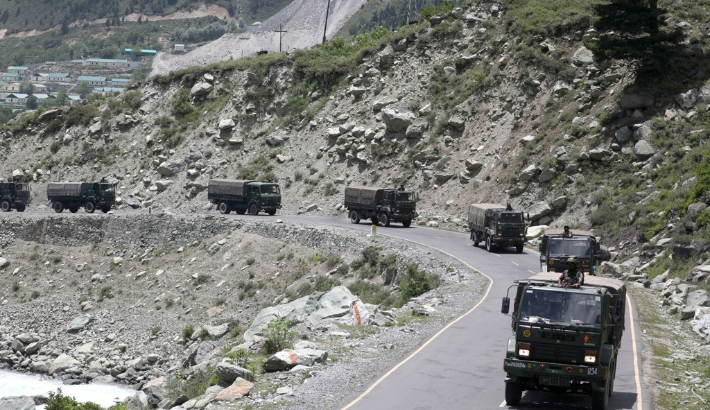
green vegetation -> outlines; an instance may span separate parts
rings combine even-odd
[[[265,340],[264,349],[265,353],[272,354],[292,346],[293,340],[296,335],[294,331],[290,330],[290,320],[286,319],[276,320],[269,323],[264,331],[264,336]]]
[[[61,389],[58,389],[58,392],[49,392],[49,397],[45,405],[45,410],[128,410],[125,406],[117,404],[113,406],[104,409],[104,408],[91,402],[83,403],[79,403],[72,397],[63,395]]]
[[[167,396],[174,399],[184,394],[190,399],[202,396],[209,387],[218,383],[218,379],[214,373],[214,369],[210,368],[206,369],[202,368],[192,373],[188,377],[182,370],[169,380],[167,384]]]

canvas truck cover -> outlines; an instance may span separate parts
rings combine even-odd
[[[208,194],[225,195],[245,195],[248,184],[255,181],[245,180],[237,180],[215,179],[211,179],[208,183]]]
[[[563,229],[556,228],[554,229],[549,229],[545,230],[544,235],[545,236],[561,236],[565,233]],[[593,233],[589,231],[570,229],[570,231],[573,237],[576,236],[587,236],[596,237]]]
[[[618,295],[625,295],[625,285],[622,281],[615,279],[597,276],[585,275],[584,280],[584,286],[603,287],[609,290],[610,293]],[[523,284],[525,281],[538,282],[557,283],[560,276],[558,272],[542,272],[536,274],[528,279],[519,281]]]
[[[382,197],[382,192],[387,188],[369,187],[346,187],[345,192],[345,202],[363,204],[376,205],[380,201]]]
[[[47,188],[47,197],[68,196],[74,196],[78,197],[81,196],[81,191],[82,183],[78,182],[60,182],[56,183],[48,183]]]
[[[499,210],[503,211],[506,209],[506,205],[495,204],[470,204],[468,212],[468,221],[473,224],[479,226],[485,225],[485,214],[487,210]]]

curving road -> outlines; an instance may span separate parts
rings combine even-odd
[[[342,410],[443,409],[578,409],[591,408],[591,396],[581,395],[559,396],[543,392],[525,392],[519,406],[507,406],[504,400],[504,383],[503,360],[508,339],[511,333],[511,318],[500,313],[501,300],[514,280],[528,277],[539,271],[539,255],[527,249],[520,255],[513,251],[489,253],[482,248],[474,248],[466,234],[416,227],[404,228],[395,223],[391,228],[378,227],[378,233],[422,244],[446,253],[488,277],[490,285],[482,300],[467,313],[456,319],[407,358],[376,380],[363,392],[342,405]],[[630,297],[627,308],[626,329],[622,343],[614,390],[609,402],[609,409],[631,409],[640,410],[652,408],[649,391],[642,385],[640,333],[636,319],[636,310]],[[278,215],[287,222],[337,226],[369,231],[369,224],[353,225],[346,219]]]
[[[378,234],[415,242],[446,253],[487,277],[490,283],[482,299],[466,313],[453,321],[409,356],[377,379],[363,392],[357,393],[341,406],[343,410],[381,410],[404,409],[410,410],[507,409],[582,409],[591,407],[591,398],[585,395],[568,395],[562,396],[541,392],[524,392],[520,406],[507,406],[504,400],[504,383],[503,360],[511,328],[510,317],[500,313],[501,300],[514,280],[528,277],[539,271],[539,255],[527,249],[520,255],[513,251],[489,253],[482,248],[475,248],[466,234],[418,227],[404,228],[396,224],[389,228],[378,227]],[[635,308],[629,295],[626,322],[613,394],[609,401],[609,410],[629,409],[640,410],[652,408],[649,392],[641,382],[641,343]],[[276,218],[293,223],[326,225],[355,229],[368,232],[371,228],[368,224],[353,225],[346,219],[280,215]],[[275,220],[275,217],[229,214],[228,218]]]

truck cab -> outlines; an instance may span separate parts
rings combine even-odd
[[[540,390],[560,394],[584,393],[592,396],[592,405],[595,410],[606,410],[609,395],[613,388],[618,353],[624,328],[626,290],[623,282],[614,279],[593,277],[587,278],[579,288],[565,288],[557,286],[558,274],[545,271],[525,280],[514,281],[515,295],[511,317],[512,334],[509,339],[503,368],[507,374],[505,396],[508,405],[519,405],[524,390]],[[510,299],[506,296],[503,300],[502,312],[508,314]]]
[[[0,208],[4,212],[9,212],[13,207],[19,212],[23,212],[31,201],[30,188],[29,184],[24,183],[16,178],[8,178],[7,182],[0,182]]]
[[[592,232],[579,230],[572,230],[567,226],[562,229],[548,229],[542,237],[539,244],[540,260],[540,267],[542,271],[549,272],[563,272],[566,268],[566,262],[568,258],[573,257],[577,260],[579,269],[587,275],[595,276],[597,267],[600,260],[600,254],[601,246]]]

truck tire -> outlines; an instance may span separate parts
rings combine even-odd
[[[276,213],[276,209],[269,209],[268,211],[267,209],[267,214],[271,216],[275,215]]]
[[[259,211],[259,209],[255,203],[252,203],[249,207],[249,214],[254,215],[258,215]]]
[[[25,204],[17,204],[16,207],[17,212],[24,212],[26,208]]]
[[[70,206],[69,209],[71,213],[77,213],[79,208],[77,207],[79,206]]]
[[[610,390],[610,380],[611,378],[609,374],[605,381],[605,385],[604,390],[600,391],[592,391],[592,410],[607,410],[608,405],[608,401]]]
[[[380,213],[378,216],[378,220],[381,225],[387,227],[391,226],[390,225],[390,220],[389,216],[385,213]]]
[[[53,210],[57,213],[62,213],[64,207],[62,203],[58,201],[55,201],[52,206]]]
[[[411,219],[408,219],[402,222],[403,227],[407,228],[411,226],[411,221],[412,223]]]
[[[480,239],[477,232],[473,231],[472,232],[471,237],[473,244],[474,247],[478,247],[480,242]]]
[[[350,219],[351,223],[355,224],[359,224],[360,220],[360,216],[358,212],[356,210],[352,210],[351,212],[350,210]]]
[[[0,204],[0,208],[1,208],[3,212],[9,212],[11,209],[11,205],[9,201],[5,200]]]
[[[524,248],[524,245],[521,243],[515,245],[517,254],[518,253],[522,253]]]
[[[95,211],[96,207],[94,203],[89,201],[90,202],[86,202],[84,206],[86,212],[88,213],[92,213]]]
[[[492,252],[493,251],[493,247],[490,236],[486,236],[486,241],[485,243],[486,249],[488,252]]]
[[[220,204],[219,202],[218,208],[219,212],[223,214],[228,214],[230,211],[229,207],[225,202],[221,202]]]
[[[522,395],[522,389],[518,381],[512,382],[514,381],[507,381],[505,387],[505,399],[507,405],[516,406],[520,403]]]

